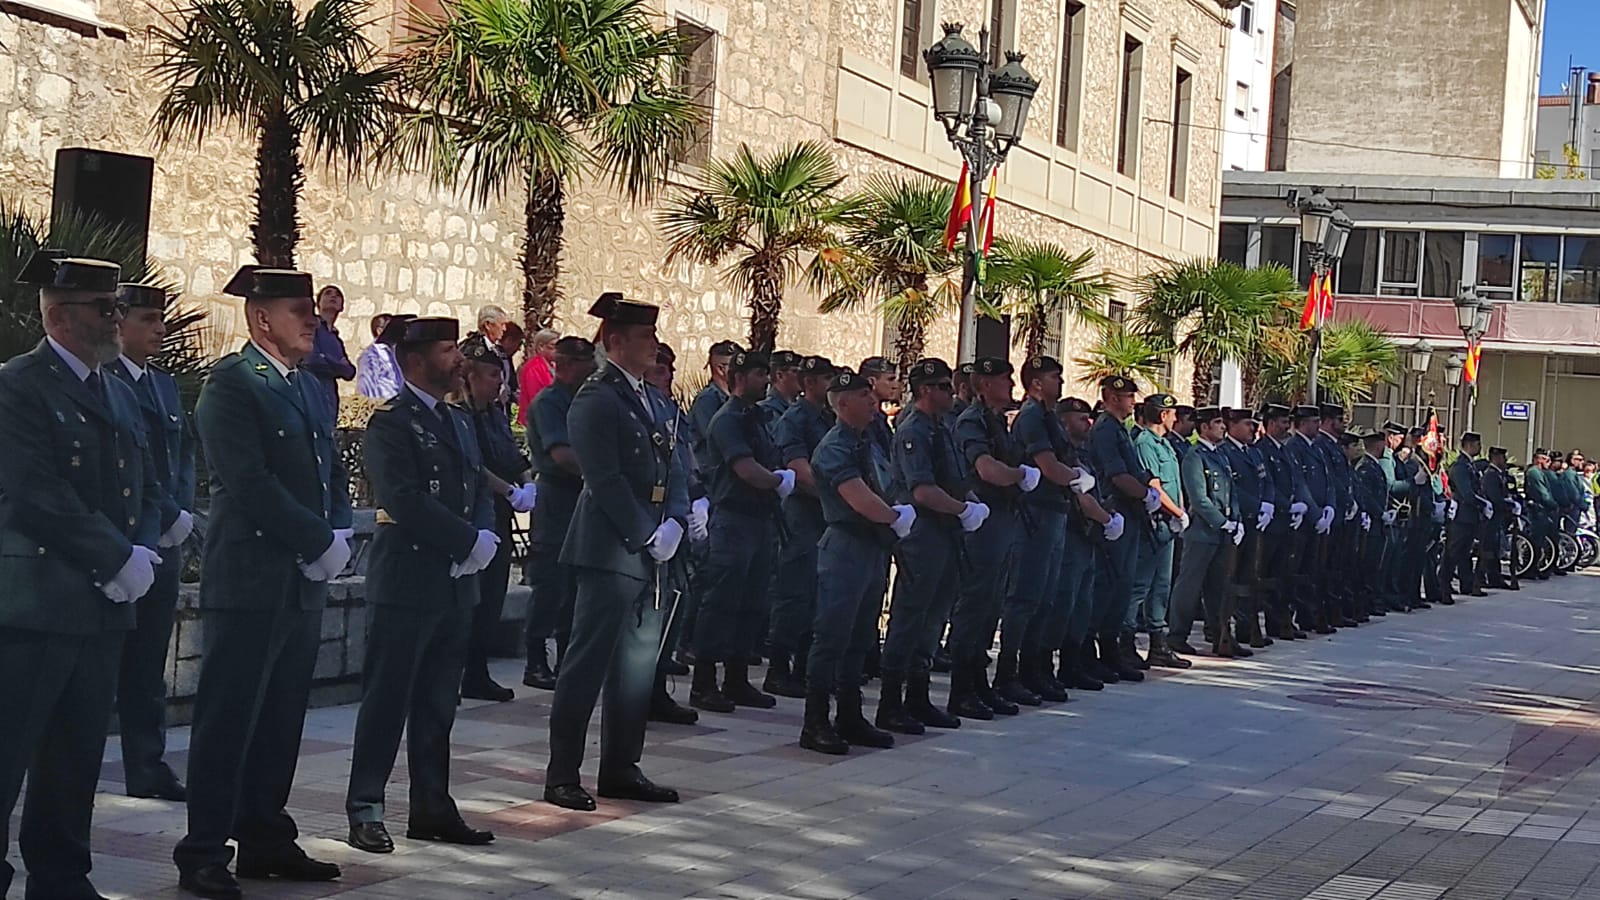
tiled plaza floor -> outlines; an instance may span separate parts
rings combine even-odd
[[[455,792],[470,822],[496,830],[497,844],[477,850],[405,842],[403,774],[392,787],[389,822],[400,847],[391,857],[367,856],[344,846],[342,805],[354,706],[311,712],[292,805],[310,853],[345,866],[341,883],[309,887],[245,882],[247,898],[373,897],[730,898],[1264,898],[1268,900],[1600,899],[1600,705],[1600,579],[1574,576],[1447,608],[1388,618],[1336,636],[1274,646],[1246,663],[1199,658],[1194,669],[1095,694],[1075,692],[1070,703],[908,741],[893,750],[824,758],[796,747],[801,702],[784,699],[775,711],[703,716],[698,728],[652,727],[644,765],[650,776],[685,793],[681,806],[653,807],[603,801],[595,814],[568,813],[540,802],[548,695],[520,688],[514,704],[467,703],[456,728]],[[96,817],[96,884],[110,897],[177,897],[170,852],[185,824],[180,806],[122,798],[116,762],[108,763]],[[502,681],[514,684],[520,662],[498,665]],[[171,735],[180,768],[187,730]]]

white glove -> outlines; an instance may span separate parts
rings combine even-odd
[[[163,561],[156,552],[140,545],[133,545],[129,557],[110,581],[101,587],[102,592],[114,603],[127,603],[135,601],[144,596],[153,585],[155,578],[155,567]]]
[[[1291,529],[1297,530],[1302,526],[1304,517],[1304,512],[1299,513],[1291,512],[1290,521]]]
[[[780,482],[775,489],[780,499],[785,499],[792,494],[795,488],[795,471],[788,469],[780,469],[776,473],[780,479]]]
[[[190,536],[194,527],[194,518],[188,510],[181,510],[174,522],[158,541],[158,547],[163,548],[179,546]]]
[[[299,567],[304,577],[313,582],[327,582],[338,576],[349,562],[352,552],[350,541],[353,535],[353,529],[333,529],[331,543],[315,561],[308,563],[301,563]]]
[[[1122,514],[1119,512],[1112,514],[1110,521],[1103,526],[1105,540],[1109,542],[1113,542],[1117,540],[1124,534],[1125,526],[1125,520]]]
[[[1079,475],[1070,481],[1069,485],[1074,492],[1081,494],[1087,493],[1093,489],[1096,483],[1096,478],[1091,473],[1084,469],[1079,469]]]
[[[1413,477],[1413,483],[1419,486],[1426,485],[1429,481],[1429,474],[1426,468],[1419,467],[1417,472]]]
[[[1344,521],[1350,521],[1356,518],[1359,512],[1358,506],[1352,501],[1344,516]]]
[[[646,544],[646,550],[655,562],[662,563],[669,561],[676,553],[684,533],[683,527],[674,519],[666,519],[654,532]]]
[[[1452,498],[1449,501],[1447,516],[1448,519],[1453,521],[1456,518],[1458,510],[1458,504],[1456,500]]]
[[[1333,507],[1329,506],[1324,506],[1322,516],[1325,521],[1321,529],[1325,532],[1330,529],[1335,517],[1335,513]],[[1347,515],[1347,520],[1352,517]],[[1354,507],[1352,507],[1352,514],[1354,511]]]
[[[1308,510],[1307,506],[1304,502],[1296,501],[1291,504],[1289,512],[1293,516],[1303,516]]]
[[[1387,510],[1382,515],[1382,521],[1384,525],[1394,525],[1397,518],[1397,510]]]
[[[1224,522],[1222,530],[1231,536],[1234,544],[1237,545],[1241,543],[1245,533],[1242,523],[1235,521]]]
[[[1263,501],[1260,505],[1260,511],[1257,522],[1257,529],[1264,531],[1270,524],[1273,520],[1275,513],[1275,505],[1269,502]]]
[[[1178,519],[1174,520],[1173,534],[1180,534],[1187,530],[1191,523],[1191,519],[1187,511],[1181,511]]]
[[[1522,504],[1518,501],[1513,499],[1511,502],[1514,515],[1521,516],[1523,511]]]
[[[1332,518],[1326,511],[1328,508],[1324,507],[1325,512],[1315,522],[1314,529],[1317,534],[1327,534],[1331,528]]]
[[[1493,502],[1485,498],[1479,498],[1484,510],[1484,515],[1487,517],[1492,517],[1494,513]]]
[[[488,566],[496,554],[500,538],[495,532],[487,530],[478,530],[474,545],[465,561],[458,563],[453,563],[450,572],[451,578],[460,578],[475,574]]]
[[[688,531],[691,539],[696,541],[705,540],[708,536],[709,510],[709,500],[703,497],[692,501],[688,516]]]
[[[524,513],[532,511],[536,505],[537,497],[537,488],[534,483],[529,482],[517,487],[513,487],[508,496],[508,501],[515,512]]]
[[[1447,502],[1443,500],[1433,502],[1433,519],[1437,522],[1444,522],[1446,515],[1446,510],[1448,506]]]
[[[1360,513],[1360,522],[1363,531],[1369,531],[1371,527],[1371,520],[1369,515],[1365,513]]]
[[[960,523],[963,531],[970,533],[980,528],[991,512],[987,504],[976,502],[967,502],[959,516]]]
[[[1024,464],[1018,467],[1022,474],[1022,478],[1018,485],[1024,493],[1031,492],[1036,489],[1039,484],[1041,477],[1041,473],[1038,468]]]
[[[909,504],[902,504],[891,507],[897,514],[896,520],[890,525],[891,529],[897,537],[902,539],[908,536],[916,519],[916,512],[915,507]]]
[[[1147,513],[1153,513],[1161,507],[1160,493],[1153,487],[1147,489],[1144,502],[1145,509]]]

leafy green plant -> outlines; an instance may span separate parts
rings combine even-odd
[[[1398,350],[1392,339],[1361,320],[1330,323],[1322,328],[1322,349],[1318,371],[1318,396],[1330,397],[1347,406],[1372,396],[1372,388],[1381,381],[1394,381],[1398,370]],[[1285,398],[1292,402],[1304,399],[1308,382],[1311,353],[1310,333],[1291,326],[1269,329],[1264,337],[1259,374],[1254,384],[1261,397]]]
[[[1169,388],[1160,378],[1173,348],[1157,339],[1129,329],[1124,323],[1108,321],[1100,325],[1097,340],[1073,361],[1081,368],[1080,382],[1091,386],[1108,376],[1122,376],[1132,378],[1138,383],[1151,385],[1157,390],[1165,391]]]
[[[1025,355],[1031,358],[1044,354],[1046,335],[1057,316],[1070,315],[1097,326],[1107,321],[1099,309],[1116,289],[1105,271],[1090,273],[1096,254],[1092,248],[1076,255],[1056,243],[1017,241],[997,238],[992,258],[988,265],[987,295],[997,300],[1002,312],[1012,317],[1014,343],[1025,348]]]

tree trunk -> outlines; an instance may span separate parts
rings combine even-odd
[[[1027,325],[1025,344],[1027,358],[1032,359],[1037,358],[1042,355],[1043,347],[1047,333],[1047,323],[1043,317],[1035,317],[1030,319]]]
[[[1192,381],[1193,404],[1197,407],[1210,406],[1210,398],[1214,387],[1213,370],[1214,366],[1211,361],[1195,358]]]
[[[297,219],[298,197],[305,180],[299,153],[300,135],[283,110],[267,112],[261,124],[257,156],[256,212],[251,227],[256,257],[260,266],[295,269],[295,250],[300,236]]]
[[[525,237],[520,260],[524,279],[522,294],[523,327],[529,342],[539,330],[551,327],[560,297],[559,277],[564,228],[564,188],[558,175],[533,171],[529,176],[527,201],[525,209]]]
[[[753,278],[750,312],[749,346],[752,351],[770,353],[774,349],[780,320],[783,295],[781,268],[768,261],[758,267]]]
[[[916,363],[922,359],[926,340],[926,320],[914,309],[908,309],[901,316],[898,322],[893,323],[897,332],[894,344],[897,357],[897,365],[902,381],[906,383],[909,391],[908,381],[910,372]],[[910,289],[918,293],[921,303],[931,303],[927,281],[923,277]]]

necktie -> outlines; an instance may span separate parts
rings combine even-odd
[[[291,386],[296,386],[298,377],[298,368],[294,369],[291,369],[286,372],[284,377]]]
[[[84,384],[94,398],[103,405],[107,404],[102,381],[98,370],[89,372],[84,381]]]

